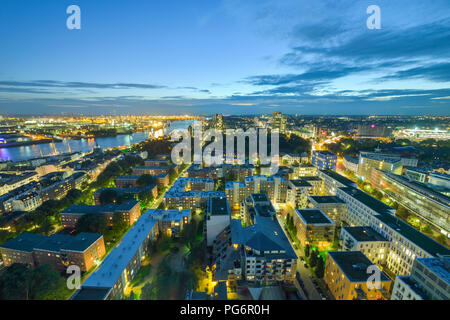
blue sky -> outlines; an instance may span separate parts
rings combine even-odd
[[[270,113],[274,111],[303,114],[361,114],[450,115],[450,2],[446,0],[421,1],[415,0],[330,1],[292,0],[197,0],[193,1],[163,0],[82,0],[33,0],[2,0],[0,11],[0,114],[59,114],[63,113],[108,114],[112,112],[119,114],[147,113],[152,114],[209,114],[219,112],[226,114]],[[76,3],[81,9],[81,30],[67,30],[66,25],[66,7]],[[381,30],[370,30],[366,28],[367,7],[374,4],[381,8]]]

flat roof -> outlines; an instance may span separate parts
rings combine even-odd
[[[273,207],[272,204],[266,204],[260,205],[262,204],[256,204],[254,207],[257,214],[263,217],[269,217],[273,216],[276,212]]]
[[[107,296],[111,290],[111,288],[89,287],[83,287],[75,293],[71,299],[72,300],[105,300]]]
[[[309,196],[309,198],[319,204],[330,204],[334,203],[345,204],[345,202],[338,197],[336,196]]]
[[[334,222],[328,218],[328,216],[319,209],[311,208],[313,209],[304,209],[300,210],[296,209],[295,211],[300,218],[307,224],[330,224],[334,225]]]
[[[305,180],[301,179],[296,179],[294,180],[288,180],[296,187],[312,187],[312,185]]]
[[[102,236],[101,234],[91,233],[81,233],[75,236],[72,236],[64,234],[55,234],[50,236],[46,236],[25,232],[19,236],[4,243],[1,247],[16,250],[27,252],[31,252],[34,250],[42,250],[54,252],[58,252],[62,250],[71,251],[83,252]]]
[[[448,256],[444,256],[436,258],[418,258],[417,261],[433,272],[435,274],[441,279],[447,283],[447,285],[450,285],[450,256],[446,255]]]
[[[383,272],[376,266],[360,251],[329,251],[328,254],[335,262],[351,282],[367,282],[369,277],[370,277],[371,273],[367,273],[367,268],[372,265],[380,271],[380,278],[381,282],[391,281],[384,272]]]
[[[377,219],[384,223],[391,228],[397,231],[401,235],[432,255],[435,256],[438,254],[445,255],[450,255],[450,250],[426,235],[417,230],[416,229],[400,219],[394,216],[386,214],[376,216]]]
[[[128,211],[135,207],[140,202],[133,200],[127,201],[121,204],[110,204],[97,206],[95,205],[74,205],[67,208],[60,214],[94,214],[111,212],[124,211]]]
[[[314,155],[315,154],[321,155],[336,156],[337,158],[337,155],[327,150],[314,150],[312,154]]]
[[[304,176],[306,177],[302,177],[301,179],[309,182],[310,181],[322,181],[322,179],[316,176]]]
[[[383,214],[388,214],[390,215],[396,210],[375,198],[356,188],[350,187],[342,187],[338,189],[344,192],[357,200],[373,210],[378,213]]]
[[[228,201],[226,197],[211,197],[209,203],[209,213],[212,215],[229,215],[230,211]]]
[[[356,186],[356,182],[353,181],[331,170],[319,170],[319,171],[335,180],[340,183],[346,186]]]
[[[348,233],[357,241],[367,242],[372,241],[386,241],[384,242],[390,241],[374,230],[372,227],[368,226],[361,226],[351,227],[345,226],[341,228],[344,230]]]
[[[255,193],[251,194],[252,199],[257,202],[268,201],[270,201],[268,195],[264,193]]]
[[[83,288],[88,287],[112,288],[121,276],[127,266],[133,258],[143,242],[151,232],[157,222],[149,213],[146,213],[141,216],[131,229],[125,234],[120,242],[109,254],[103,261],[96,271],[89,276],[82,286]]]
[[[32,252],[36,245],[41,242],[45,240],[45,236],[28,232],[24,232],[15,238],[9,240],[0,246],[2,248],[17,250],[25,252]]]

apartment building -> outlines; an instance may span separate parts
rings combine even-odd
[[[145,213],[151,216],[154,220],[158,221],[158,227],[159,233],[169,235],[167,236],[177,238],[183,230],[186,224],[191,223],[191,210],[189,209],[177,210],[179,209],[170,209],[166,210],[162,209],[150,209]]]
[[[141,262],[148,254],[149,243],[155,240],[158,234],[158,222],[148,214],[143,214],[136,223],[124,236],[118,246],[113,249],[105,259],[97,270],[89,276],[80,289],[73,295],[72,300],[120,300],[124,298],[125,291],[128,286],[135,278],[141,267]]]
[[[125,196],[129,199],[139,200],[140,195],[144,194],[149,195],[156,199],[158,195],[158,189],[157,185],[147,185],[149,186],[141,187],[118,188],[102,188],[94,192],[94,197],[95,205],[102,205],[100,200],[102,192],[109,190],[110,191],[115,191],[119,195]]]
[[[169,159],[148,159],[144,161],[144,166],[152,167],[156,166],[161,167],[166,167],[171,165],[171,160]]]
[[[352,187],[357,188],[357,183],[333,171],[329,170],[318,170],[318,177],[322,179],[323,182],[322,187],[322,195],[336,195],[337,188],[344,187]]]
[[[176,170],[175,171],[175,173],[178,173],[178,166],[176,165],[171,165],[169,166],[141,166],[133,168],[132,173],[134,175],[142,175],[146,174],[151,175],[157,175],[167,173],[165,174],[169,173],[170,169]]]
[[[292,218],[297,230],[297,237],[303,246],[308,245],[316,247],[320,250],[327,249],[332,245],[334,239],[335,229],[336,225],[328,216],[319,209],[309,209],[295,210]]]
[[[342,226],[342,217],[346,214],[347,208],[345,202],[336,196],[308,196],[308,208],[315,208],[319,209],[323,212],[338,226]]]
[[[98,206],[84,205],[74,205],[64,210],[60,213],[62,224],[64,228],[75,228],[77,221],[83,216],[87,214],[92,214],[101,215],[105,217],[108,225],[111,226],[114,214],[117,213],[121,214],[123,218],[130,226],[134,224],[141,215],[140,205],[138,201],[131,200],[120,204],[110,204]]]
[[[336,300],[388,300],[392,281],[360,251],[328,251],[325,265],[324,280],[330,291]],[[375,278],[369,281],[369,277],[376,272],[380,275],[379,280]]]
[[[440,256],[436,258],[419,258],[415,260],[410,275],[398,275],[395,280],[391,298],[391,300],[450,300],[450,256]]]
[[[338,188],[337,192],[337,196],[346,202],[348,209],[343,221],[346,225],[353,226],[369,226],[384,237],[389,240],[390,244],[388,254],[386,261],[386,267],[392,272],[397,275],[406,275],[410,274],[413,262],[417,258],[424,258],[435,257],[439,254],[444,255],[448,255],[450,250],[435,241],[403,221],[394,216],[396,210],[376,199],[358,189],[348,187],[346,188]]]
[[[225,196],[224,192],[214,190],[214,180],[210,178],[199,178],[183,177],[177,179],[171,188],[164,194],[164,202],[167,208],[173,209],[174,208],[200,208],[201,206],[206,204],[207,199],[214,196],[219,196],[217,197]]]
[[[315,196],[318,196],[322,194],[322,192],[323,180],[317,176],[303,176],[305,177],[301,177],[301,179],[309,183],[313,188],[312,194]]]
[[[15,263],[19,263],[26,264],[31,267],[35,267],[41,265],[53,265],[58,271],[64,271],[69,265],[77,265],[84,272],[89,270],[96,265],[105,254],[105,249],[103,235],[91,233],[81,233],[75,236],[57,234],[50,236],[46,236],[25,232],[17,237],[8,241],[0,246],[0,248],[5,266],[9,266]]]
[[[293,208],[306,208],[308,201],[308,196],[313,195],[313,188],[311,184],[306,181],[301,179],[295,180],[289,180],[286,203],[290,205]]]
[[[343,164],[346,169],[356,174],[358,171],[358,166],[359,160],[357,157],[345,156],[343,158]]]
[[[239,259],[235,259],[230,261],[228,272],[229,279],[241,278],[246,281],[263,284],[273,283],[277,281],[293,282],[295,279],[297,257],[276,218],[276,213],[270,201],[269,197],[265,194],[252,194],[246,201],[245,219],[246,227],[243,227],[241,220],[237,219],[231,219],[231,241],[230,252],[224,255],[234,257],[239,255]],[[227,260],[223,256],[219,262],[219,265],[224,266],[221,260]]]
[[[254,165],[252,164],[239,164],[235,165],[229,164],[222,164],[222,165],[218,167],[218,172],[217,176],[220,177],[228,177],[232,176],[238,181],[242,181],[248,176],[252,176],[256,173],[256,169]]]
[[[372,227],[364,226],[350,227],[342,227],[339,238],[339,247],[346,251],[360,251],[374,263],[379,266],[385,265],[390,245],[389,240],[384,237],[375,231]]]
[[[305,163],[309,161],[309,156],[306,152],[300,153],[302,154],[288,153],[282,154],[280,157],[280,165],[284,165],[291,166],[294,164],[300,164]]]
[[[335,171],[336,170],[337,162],[337,155],[332,153],[329,151],[313,150],[312,152],[311,163],[320,170],[331,170]]]
[[[365,153],[361,152],[359,156],[358,171],[357,175],[365,180],[370,180],[372,169],[376,169],[389,172],[400,175],[402,174],[403,165],[400,158],[387,156],[381,154],[369,153]]]
[[[266,193],[274,203],[285,203],[287,200],[288,181],[284,177],[276,176],[254,175],[255,176],[246,177],[244,183],[240,182],[227,182],[225,186],[225,192],[231,208],[235,209],[239,209],[242,202],[244,200],[253,193]]]
[[[138,187],[137,182],[141,175],[123,175],[118,177],[117,177],[115,181],[118,188]],[[151,176],[155,179],[155,183],[159,186],[166,187],[169,183],[169,174],[167,173],[159,173],[161,174]]]
[[[226,197],[212,197],[208,199],[207,204],[205,217],[205,221],[206,229],[205,228],[207,246],[213,246],[220,234],[224,232],[225,229],[229,228],[230,224],[231,216],[231,212],[230,207],[228,201]]]
[[[208,178],[217,179],[218,177],[218,173],[219,169],[216,167],[203,167],[199,164],[194,163],[190,165],[190,167],[186,170],[188,177],[193,178]]]
[[[289,175],[289,179],[292,180],[305,177],[312,177],[316,176],[317,171],[316,167],[310,164],[294,164],[290,166]]]

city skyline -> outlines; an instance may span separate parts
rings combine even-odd
[[[392,1],[343,1],[337,4],[331,2],[289,1],[197,1],[195,5],[180,1],[160,2],[110,1],[106,4],[86,1],[48,1],[44,3],[18,0],[4,1],[0,15],[0,35],[4,49],[0,53],[0,114],[211,114],[219,112],[226,114],[269,114],[277,110],[287,114],[328,115],[450,115],[450,8],[447,2]],[[67,7],[74,4],[81,8],[81,30],[70,30],[66,27]],[[366,25],[368,5],[379,5],[381,12],[381,29],[369,30]]]

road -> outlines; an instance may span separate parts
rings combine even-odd
[[[301,280],[302,280],[307,294],[306,298],[305,293],[301,288],[297,281],[295,285],[305,299],[312,300],[323,300],[320,294],[315,287],[313,283],[313,276],[310,270],[304,267],[304,262],[299,258],[303,255],[299,249],[295,249],[294,243],[291,240],[290,236],[287,234],[282,217],[276,214],[278,221],[282,227],[283,231],[285,234],[296,254],[298,258],[297,268],[297,272],[299,272]]]

